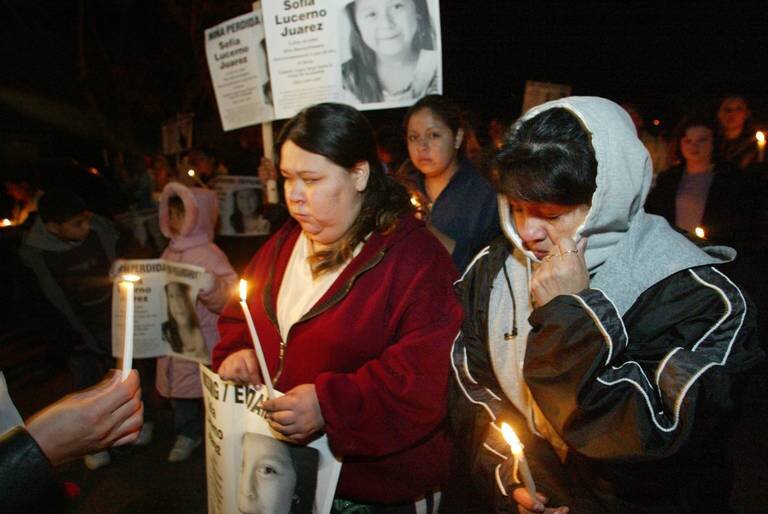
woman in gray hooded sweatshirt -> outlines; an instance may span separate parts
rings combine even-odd
[[[494,162],[500,214],[506,237],[480,252],[456,285],[465,309],[465,321],[453,347],[454,384],[449,411],[458,449],[455,465],[457,487],[449,488],[443,510],[454,512],[507,512],[516,504],[519,512],[594,512],[719,512],[727,509],[732,478],[725,445],[735,420],[736,387],[744,372],[762,359],[755,332],[755,311],[740,289],[716,268],[735,254],[726,247],[699,248],[671,228],[663,218],[646,214],[642,208],[652,180],[651,162],[627,114],[616,104],[601,98],[573,97],[542,104],[524,115]],[[515,463],[499,429],[507,421],[522,439],[533,477],[542,495],[531,496],[521,486]]]

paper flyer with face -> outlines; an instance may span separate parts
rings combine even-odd
[[[211,185],[219,197],[219,203],[220,219],[218,233],[225,236],[261,236],[268,235],[272,227],[271,222],[266,215],[266,211],[264,199],[264,185],[257,177],[249,176],[222,176],[216,178]]]
[[[221,379],[207,367],[200,365],[206,411],[206,465],[209,514],[324,514],[330,511],[342,463],[329,450],[326,435],[306,445],[297,445],[282,439],[270,429],[260,404],[266,397],[266,388],[238,385]]]
[[[276,119],[291,117],[306,106],[322,102],[343,102],[362,110],[392,108],[409,106],[424,95],[442,92],[442,56],[438,0],[264,0],[262,4]]]
[[[256,10],[226,21],[205,30],[205,45],[208,64],[223,128],[226,131],[260,123],[274,119],[269,72],[267,66],[267,49],[261,12]]]
[[[114,263],[112,272],[114,277],[112,308],[112,356],[119,357],[123,355],[126,289],[120,277],[127,274],[137,275],[139,279],[134,285],[134,358],[144,358],[168,355],[208,364],[210,352],[206,345],[196,311],[197,292],[210,288],[211,277],[203,268],[187,264],[159,259],[142,260],[119,260]]]

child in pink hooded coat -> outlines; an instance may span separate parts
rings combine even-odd
[[[218,315],[236,287],[237,276],[227,257],[213,241],[218,212],[218,199],[214,191],[198,188],[189,188],[179,183],[173,182],[166,185],[161,194],[159,211],[160,227],[164,235],[170,239],[170,243],[161,256],[162,259],[190,264],[203,267],[212,279],[210,289],[200,291],[194,304],[200,330],[206,343],[208,357],[219,338],[217,328]],[[171,399],[177,436],[175,444],[168,457],[169,462],[179,462],[187,459],[202,440],[203,416],[202,392],[197,361],[162,356],[157,363],[156,387],[161,395]]]

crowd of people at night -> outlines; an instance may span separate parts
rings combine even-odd
[[[658,512],[728,512],[735,466],[729,441],[756,381],[765,381],[766,282],[762,269],[768,244],[767,167],[748,99],[735,93],[722,97],[713,112],[693,112],[668,126],[646,118],[636,104],[595,97],[567,97],[538,105],[511,122],[499,117],[480,127],[479,117],[425,86],[424,95],[404,113],[401,126],[373,126],[365,115],[347,104],[325,103],[309,106],[279,126],[272,160],[259,147],[235,156],[205,145],[174,155],[116,155],[98,165],[60,164],[44,171],[24,163],[6,173],[2,234],[12,299],[20,324],[58,326],[50,340],[72,378],[72,392],[24,421],[17,412],[0,373],[0,503],[12,512],[66,512],[68,498],[54,466],[80,458],[90,470],[111,464],[110,449],[123,445],[151,445],[156,413],[141,396],[158,395],[172,412],[176,440],[166,453],[168,462],[184,462],[204,446],[204,409],[198,362],[174,356],[137,360],[127,380],[120,380],[112,350],[112,265],[116,259],[158,258],[202,267],[210,279],[192,300],[183,284],[169,283],[164,339],[175,349],[187,345],[224,380],[253,385],[265,383],[235,289],[239,276],[251,280],[250,309],[274,386],[286,395],[263,402],[270,428],[298,447],[324,433],[342,466],[331,513]],[[213,188],[220,176],[257,176],[265,187],[240,191],[225,221]],[[511,424],[522,442],[536,488],[524,481],[521,460],[502,435],[501,423]],[[248,237],[219,235],[217,225],[224,221],[240,232],[252,229],[270,234]],[[344,77],[357,96],[369,94],[351,65]],[[264,512],[294,512],[289,495]],[[267,193],[267,182],[277,181],[280,197],[276,203]]]

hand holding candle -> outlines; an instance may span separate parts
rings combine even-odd
[[[513,429],[506,423],[502,423],[501,427],[503,436],[518,463],[518,468],[522,477],[523,482],[531,498],[536,498],[536,487],[528,465],[523,452],[523,446]]]
[[[142,279],[137,275],[127,274],[122,276],[122,280],[121,284],[126,288],[126,308],[124,322],[124,334],[123,357],[123,361],[121,378],[124,382],[132,369],[133,349],[134,311],[134,283]]]
[[[256,353],[263,381],[266,386],[268,398],[271,399],[275,396],[272,382],[255,326],[246,301],[248,284],[247,280],[241,279],[239,284],[240,302],[244,315]]]

